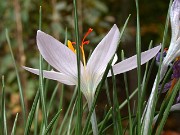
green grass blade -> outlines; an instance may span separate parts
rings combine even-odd
[[[49,86],[49,82],[50,80],[49,79],[45,79],[45,84],[44,89],[45,93],[44,91],[45,99],[46,101],[48,87]],[[47,70],[50,71],[51,69],[51,67],[48,63]]]
[[[78,72],[77,70],[78,76],[78,94],[77,109],[78,107],[77,112],[77,117],[75,134],[78,135],[82,134],[81,133],[81,129],[82,115],[82,104],[81,106],[82,100],[82,94],[80,88],[80,79],[81,81],[80,76],[81,76],[80,61],[80,48],[79,35],[78,20],[77,5],[77,1],[75,0],[73,0],[74,12],[74,21],[75,31],[76,43],[76,47],[77,63],[77,68]]]
[[[109,92],[108,80],[106,78],[105,85],[106,89],[106,93],[108,101],[109,106],[113,106],[112,105]]]
[[[136,3],[137,19],[137,23],[136,38],[136,44],[137,60],[137,67],[138,83],[138,100],[137,115],[137,121],[138,135],[140,135],[141,127],[141,107],[142,99],[141,101],[142,97],[141,99],[142,94],[141,85],[141,41],[140,28],[140,24],[139,13],[139,9],[138,0],[135,1]]]
[[[18,117],[18,113],[17,113],[15,118],[12,130],[11,135],[15,135],[16,127]]]
[[[39,54],[39,72],[40,70],[39,76],[39,80],[40,94],[41,103],[42,107],[43,119],[43,123],[46,129],[48,122],[46,110],[46,104],[45,100],[44,87],[43,71],[42,66],[43,68],[43,59],[41,54]],[[39,30],[41,30],[42,20],[42,8],[40,5],[39,12]]]
[[[2,76],[2,101],[1,102],[2,106],[1,104],[2,109],[1,107],[2,114],[1,112],[2,116],[2,133],[3,135],[7,135],[7,128],[6,115],[5,101],[5,87],[4,76]]]
[[[152,71],[155,61],[156,58],[155,57],[151,60],[153,61],[151,62],[149,67],[149,62],[146,63],[145,73],[144,74],[142,84],[142,97],[141,97],[143,102],[141,102],[141,107],[145,109],[143,110],[147,109],[143,107],[143,103],[145,103],[145,99],[146,91],[149,81]],[[149,48],[148,49],[152,48],[152,43],[154,42],[150,41]],[[144,118],[145,112],[143,112],[141,120],[145,119]]]
[[[65,115],[60,127],[58,133],[58,135],[61,135],[62,133],[62,131],[64,127],[66,120],[67,122],[68,115],[70,111],[70,109],[71,109],[76,97],[77,93],[77,89],[76,88],[74,92],[71,100],[68,108]]]
[[[58,112],[51,121],[47,127],[45,131],[45,135],[47,135],[50,129],[53,125],[59,116],[61,111],[62,111],[62,109],[58,111]]]
[[[155,124],[153,128],[153,133],[154,135],[156,130],[157,130],[159,123],[161,120],[163,116],[164,111],[167,105],[166,102],[167,99],[166,98],[168,97],[166,96],[161,105],[160,111],[159,112],[158,117]],[[165,83],[167,82],[167,78],[171,75],[172,71],[172,67],[170,67],[167,72],[165,78],[163,80],[161,88],[158,95],[159,97],[161,93],[164,88]],[[168,94],[169,94],[168,92],[167,96]]]
[[[38,125],[38,121],[39,107],[39,103],[40,105],[39,99],[38,101],[35,113],[34,120],[34,135],[37,135]]]
[[[63,101],[64,97],[63,99],[64,95],[64,85],[62,83],[61,96],[60,96],[59,109],[58,107],[59,110],[62,109]],[[54,135],[56,133],[56,129],[58,125],[58,119],[60,118],[58,118],[55,123],[52,130],[51,135]]]
[[[29,114],[28,117],[26,124],[25,129],[24,135],[29,135],[30,133],[31,126],[33,121],[36,110],[36,109],[40,95],[40,91],[39,89],[36,93],[32,106]]]
[[[127,78],[127,74],[125,73],[123,73],[124,77],[125,86],[127,101],[128,109],[129,123],[129,135],[132,135],[132,125],[131,112],[130,104],[129,97],[128,85]],[[122,49],[121,56],[122,60],[124,60],[124,52]]]
[[[49,115],[51,107],[52,107],[52,104],[58,89],[59,85],[60,84],[57,84],[53,92],[48,106],[47,115]]]
[[[77,100],[76,100],[72,109],[72,111],[70,117],[68,128],[67,135],[70,135],[71,127],[73,116],[75,111],[75,107],[77,102]]]
[[[176,95],[177,95],[178,92],[180,88],[180,80],[179,80],[172,91],[172,94],[171,91],[168,92],[169,100],[168,97],[166,101],[167,105],[162,118],[161,121],[161,122],[158,128],[157,127],[157,131],[156,134],[159,135],[160,135],[162,131],[168,116],[172,105]]]
[[[121,135],[123,134],[122,129],[121,117],[120,112],[118,107],[119,107],[118,99],[117,94],[116,83],[116,79],[113,72],[112,67],[111,68],[112,79],[113,87],[113,110],[112,115],[113,113],[112,117],[113,115],[114,130],[114,134],[117,135]]]
[[[112,118],[112,114],[111,116],[112,112],[112,106],[107,113],[104,119],[103,120],[100,124],[97,125],[100,126],[99,130],[99,134],[102,134],[103,129],[107,121]],[[128,103],[127,100],[127,99],[119,106],[119,110],[120,110]],[[132,94],[129,96],[129,100],[135,96],[135,95],[138,91],[138,89],[137,89],[135,90],[134,90]]]
[[[147,85],[149,81],[150,75],[155,61],[155,57],[152,61],[151,65],[150,63],[150,68],[149,66],[149,62],[146,63],[145,72],[143,77],[142,86],[142,94],[141,99],[142,97],[141,108],[143,106],[143,102],[145,98],[146,91]],[[148,50],[149,49],[153,48],[152,47],[152,45],[153,41],[151,39],[149,46]]]
[[[17,66],[15,60],[11,45],[10,38],[9,39],[8,29],[6,29],[6,37],[10,51],[13,62],[15,69],[17,80],[18,84],[18,88],[20,96],[20,100],[22,109],[23,120],[24,126],[26,123],[26,112],[24,100],[23,92],[21,83],[19,74]]]

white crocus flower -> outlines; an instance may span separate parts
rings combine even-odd
[[[180,56],[180,0],[174,0],[174,1],[171,7],[170,12],[170,16],[171,28],[172,32],[170,45],[168,50],[167,53],[166,57],[164,59],[161,68],[162,66],[161,71],[161,79],[163,78],[167,70],[168,66],[175,58]]]
[[[38,29],[36,38],[37,40],[37,45],[40,52],[43,57],[51,66],[58,71],[51,70],[53,71],[43,71],[43,76],[46,78],[59,81],[60,82],[69,85],[78,85],[77,62],[75,51],[72,46],[71,42],[69,41],[68,47],[55,39],[51,36],[39,30]],[[91,108],[95,93],[97,86],[101,80],[108,63],[111,59],[115,53],[119,42],[120,37],[120,33],[118,28],[115,24],[108,33],[97,46],[86,64],[85,56],[84,54],[83,45],[81,45],[81,49],[83,57],[83,62],[80,62],[81,70],[81,90],[87,100],[89,109]],[[115,75],[131,70],[137,67],[137,55],[134,56],[114,65],[113,66],[113,70]],[[145,63],[155,56],[162,47],[158,46],[154,48],[142,53],[141,56],[141,64]],[[92,115],[91,120],[93,130],[93,134],[96,135],[98,134],[97,123],[96,119],[95,110]],[[23,67],[27,70],[35,74],[39,75],[39,69],[35,69],[26,67]],[[82,44],[85,43],[84,38]],[[107,76],[111,76],[110,72]]]

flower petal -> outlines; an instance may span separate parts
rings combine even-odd
[[[65,74],[53,71],[47,71],[43,70],[43,77],[54,80],[58,81],[64,84],[71,85],[76,85],[76,78],[74,78],[70,76],[65,75]],[[28,71],[37,75],[39,75],[39,69],[35,69],[27,67],[25,67],[23,66],[24,69]]]
[[[180,103],[178,103],[176,104],[171,107],[170,112],[180,111]],[[158,114],[154,117],[153,122],[154,125],[155,123],[156,122],[159,115]]]
[[[180,19],[179,21],[180,17],[180,0],[174,0],[174,1],[171,7],[170,14],[171,27],[172,31],[172,39],[170,40],[174,41],[178,40],[177,39],[180,35],[179,36],[180,32],[179,28],[180,26],[179,27],[180,23]]]
[[[37,42],[38,48],[41,54],[46,61],[52,66],[59,71],[67,75],[70,75],[76,77],[77,75],[77,67],[76,54],[71,51],[68,47],[64,45],[60,42],[51,36],[39,30],[37,32]],[[82,67],[82,62],[81,65]]]
[[[113,66],[116,62],[117,62],[118,58],[117,54],[115,54],[111,65]]]
[[[137,67],[137,55],[135,55],[118,63],[113,66],[113,69],[114,75],[126,72],[131,70]],[[141,65],[147,62],[155,56],[159,51],[161,47],[161,45],[158,46],[151,49],[141,53]],[[108,77],[112,75],[111,74],[109,71]]]
[[[118,42],[119,44],[120,33],[118,28],[115,24],[108,33],[97,46],[93,52],[87,64],[87,72],[91,75],[93,76],[94,75],[97,73],[101,72],[105,72],[104,71],[108,63],[112,57],[114,55],[117,48]]]

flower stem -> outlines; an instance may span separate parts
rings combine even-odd
[[[93,135],[98,135],[98,126],[97,126],[96,113],[95,113],[95,109],[93,111],[92,115],[91,115],[91,124],[92,124]],[[92,102],[93,102],[93,100],[92,101],[91,100],[88,100],[88,107],[90,112],[92,107]],[[92,98],[93,99],[93,98]]]
[[[91,116],[91,123],[92,125],[93,135],[98,135],[98,132],[97,123],[95,110],[94,110]]]

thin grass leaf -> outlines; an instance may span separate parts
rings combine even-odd
[[[111,66],[112,81],[113,85],[113,111],[112,115],[113,113],[112,117],[113,115],[114,130],[114,134],[118,135],[122,135],[123,134],[122,129],[121,117],[120,112],[118,107],[119,107],[118,99],[117,94],[116,84],[116,80]]]
[[[67,45],[67,38],[68,40],[67,32],[67,28],[66,26],[65,33],[65,39],[64,44]]]
[[[127,74],[125,73],[123,73],[124,77],[125,88],[126,92],[127,101],[128,109],[129,123],[129,135],[132,135],[132,125],[131,112],[130,105],[129,96],[128,85],[127,78]],[[124,60],[124,52],[122,49],[121,55],[121,59]]]
[[[30,133],[31,126],[33,121],[36,110],[36,109],[40,95],[40,91],[39,89],[36,93],[32,106],[29,114],[28,117],[26,124],[25,129],[24,135],[29,135]]]
[[[59,110],[61,109],[63,104],[63,101],[64,97],[63,99],[64,95],[64,85],[62,84],[61,94],[60,99],[58,111]],[[55,123],[52,130],[51,135],[54,135],[56,133],[56,129],[58,125],[58,119],[60,118],[58,118]]]
[[[112,106],[107,113],[105,117],[102,122],[101,121],[98,125],[98,128],[100,126],[99,130],[99,134],[102,134],[103,129],[107,121],[112,118],[112,114],[111,116],[112,112]],[[138,89],[135,89],[131,95],[130,95],[129,99],[132,99],[138,91]],[[121,110],[127,103],[127,99],[119,106],[119,110]]]
[[[77,89],[76,87],[71,100],[68,108],[65,114],[63,121],[62,120],[61,125],[58,132],[58,135],[61,135],[62,134],[62,130],[64,127],[66,120],[67,122],[68,115],[70,111],[70,109],[71,109],[76,97],[77,93]]]
[[[158,94],[159,97],[162,92],[164,88],[164,86],[166,83],[168,79],[171,75],[172,74],[172,70],[173,66],[170,66],[170,67],[167,72],[161,84],[161,88]],[[173,64],[174,66],[174,63]]]
[[[142,92],[141,99],[142,97],[141,108],[143,103],[143,102],[145,98],[147,84],[148,84],[152,69],[152,68],[154,64],[155,59],[154,57],[150,66],[150,69],[149,66],[149,62],[146,63],[145,73],[144,74],[142,84]],[[151,40],[149,44],[148,50],[149,49],[153,48],[152,47],[152,45],[153,41]]]
[[[74,20],[75,32],[76,44],[76,48],[77,64],[77,68],[78,72],[77,70],[78,76],[78,94],[77,109],[78,107],[77,112],[77,120],[75,134],[77,135],[81,134],[81,130],[82,114],[82,104],[81,106],[82,100],[82,94],[80,88],[80,83],[81,79],[80,78],[81,74],[80,63],[80,48],[79,35],[78,20],[77,5],[77,1],[75,0],[73,0],[74,12]]]
[[[18,113],[17,113],[14,121],[13,126],[11,133],[11,135],[15,135],[16,127],[18,117]]]
[[[152,71],[155,61],[155,58],[153,58],[151,63],[149,67],[149,62],[146,63],[145,73],[144,74],[142,84],[142,101],[145,101],[146,89],[148,85],[149,81]],[[141,102],[141,107],[144,108],[144,111],[142,115],[141,120],[141,122],[144,118],[146,108],[143,107],[143,103],[145,102]],[[151,39],[149,46],[149,49],[152,48],[152,43],[153,43]]]
[[[45,84],[44,89],[45,93],[44,91],[45,98],[45,100],[47,96],[47,92],[49,84],[49,79],[45,79]],[[47,70],[50,71],[51,70],[51,66],[48,64]]]
[[[43,70],[42,71],[43,63],[43,59],[40,53],[39,55],[39,73],[40,71],[39,76],[39,80],[40,94],[41,103],[42,107],[43,119],[43,124],[45,127],[44,129],[43,127],[43,132],[42,132],[43,134],[44,130],[47,126],[48,122],[46,110],[45,98],[44,89]],[[42,20],[42,8],[40,5],[39,12],[39,30],[41,30]]]
[[[167,99],[167,95],[169,95],[169,93],[168,93],[162,103],[161,106],[158,117],[155,124],[153,128],[153,132],[151,132],[155,134],[155,130],[156,131],[161,120],[163,116],[163,114],[165,110],[167,105],[166,101]],[[172,69],[172,68],[171,66],[168,70],[166,75],[164,79],[163,80],[161,90],[160,90],[158,95],[159,97],[163,89],[166,82],[167,82],[167,78],[170,76]],[[169,98],[168,99],[169,101]]]
[[[102,133],[106,133],[104,132],[107,131],[112,125],[113,127],[113,123],[109,124],[111,125],[106,126],[104,130],[103,129]],[[130,118],[128,117],[124,117],[126,118],[122,118],[122,121]],[[131,115],[133,119],[134,117],[135,119],[136,115]]]
[[[104,113],[103,120],[105,118],[108,111],[108,107],[109,106],[105,105]],[[100,124],[97,126],[100,127]],[[105,135],[105,133],[101,134],[104,135]]]
[[[48,106],[47,115],[49,115],[51,107],[52,107],[52,104],[58,89],[59,85],[60,84],[57,84],[53,92]]]
[[[106,79],[105,83],[106,93],[108,101],[109,106],[113,106],[112,105],[109,92],[108,80]]]
[[[35,113],[34,120],[34,135],[37,135],[38,125],[38,119],[39,107],[39,103],[40,105],[39,99],[38,101]]]
[[[180,86],[180,81],[179,79],[177,83],[174,88],[175,89],[173,89],[171,94],[169,100],[167,99],[166,101],[167,105],[162,118],[161,121],[161,122],[158,129],[157,130],[156,134],[159,135],[160,135],[162,131],[168,116],[172,105],[176,95],[177,95],[178,90],[179,92]]]
[[[5,101],[5,87],[4,76],[2,76],[2,99],[1,103],[2,103],[1,107],[3,108],[1,108],[2,114],[1,112],[2,116],[2,133],[3,135],[7,135],[7,128],[6,115]]]
[[[70,135],[71,127],[73,116],[75,112],[75,108],[77,101],[78,100],[76,100],[72,109],[72,111],[70,117],[69,123],[68,126],[67,135]]]
[[[17,66],[15,60],[11,45],[10,38],[9,39],[8,29],[6,29],[6,39],[8,43],[9,48],[13,62],[16,74],[18,84],[18,88],[20,96],[20,100],[22,109],[23,121],[24,126],[26,123],[26,112],[24,100],[23,92],[21,83],[19,74]]]
[[[139,13],[139,9],[138,0],[135,0],[136,5],[137,19],[137,23],[136,38],[136,44],[137,60],[137,68],[138,84],[138,100],[137,115],[137,121],[138,135],[140,135],[141,127],[141,106],[142,100],[141,95],[142,97],[141,82],[141,43],[140,28],[140,24]]]
[[[154,118],[154,114],[156,106],[157,100],[158,87],[160,82],[160,73],[162,61],[162,58],[164,46],[166,40],[168,29],[169,19],[169,15],[170,9],[172,2],[172,0],[170,0],[169,7],[166,20],[164,32],[162,45],[161,52],[160,63],[157,75],[153,86],[152,90],[147,106],[147,108],[143,122],[142,131],[141,129],[141,134],[146,135],[147,135],[151,134],[152,130],[152,125],[151,127]]]
[[[45,131],[45,135],[47,135],[50,129],[53,125],[59,116],[61,111],[62,111],[62,109],[58,111],[58,112],[51,121],[47,127]]]

